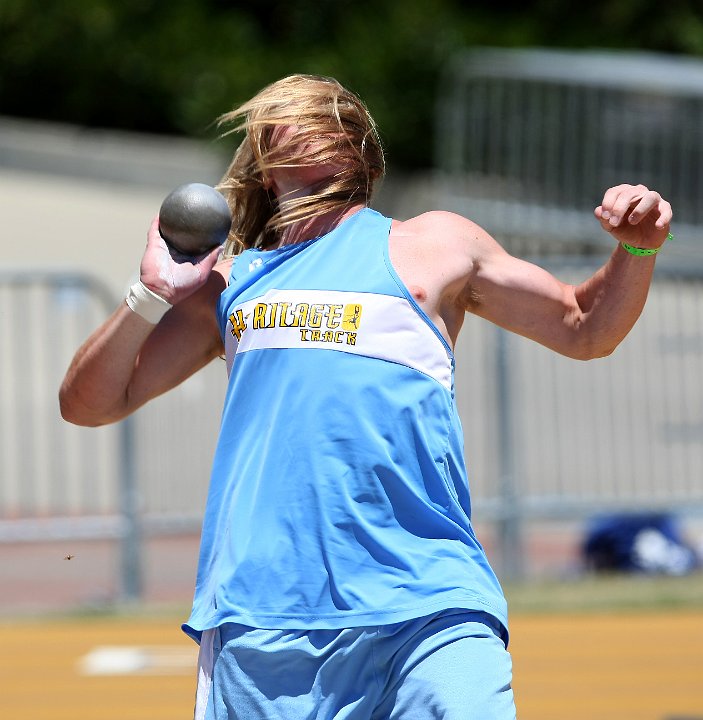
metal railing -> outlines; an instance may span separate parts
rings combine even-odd
[[[109,290],[93,278],[78,274],[39,272],[0,272],[0,442],[0,542],[92,538],[118,539],[121,546],[121,592],[125,599],[137,599],[141,591],[139,564],[139,513],[133,445],[133,418],[129,418],[113,427],[90,430],[70,426],[59,418],[57,391],[70,357],[90,331],[116,306]]]
[[[612,356],[585,363],[571,360],[474,318],[468,318],[457,348],[457,395],[464,426],[476,518],[496,522],[501,567],[505,576],[519,576],[522,571],[521,525],[535,521],[584,520],[593,514],[617,512],[664,511],[692,517],[703,517],[703,348],[703,271],[687,269],[657,269],[646,308],[634,329]],[[565,281],[576,283],[588,277],[595,268],[582,261],[558,262],[554,259],[540,263]]]
[[[198,531],[207,489],[210,460],[216,438],[225,373],[224,364],[216,362],[172,392],[118,424],[96,428],[75,427],[61,419],[58,406],[58,389],[72,356],[89,334],[114,310],[118,302],[104,284],[85,274],[29,271],[0,272],[0,543],[85,539],[109,539],[120,543],[120,595],[127,600],[137,599],[142,593],[143,536]]]
[[[677,252],[696,246],[703,217],[700,201],[703,179],[703,60],[645,53],[477,48],[458,54],[447,66],[439,89],[436,118],[436,161],[446,206],[472,218],[508,244],[521,238],[529,240],[526,252],[550,251],[550,243],[560,242],[559,251],[600,242],[593,232],[591,212],[607,187],[624,182],[638,182],[657,188],[664,196],[676,199]]]
[[[586,363],[572,361],[469,315],[457,349],[457,398],[464,427],[475,518],[498,524],[505,573],[518,574],[520,523],[555,518],[583,518],[598,511],[661,509],[703,514],[703,378],[703,273],[688,268],[683,271],[658,270],[644,314],[633,331],[612,357]],[[126,599],[140,596],[143,536],[196,531],[200,526],[225,385],[224,365],[216,361],[174,391],[155,400],[125,422],[102,428],[77,428],[60,420],[56,392],[69,361],[79,344],[109,313],[115,304],[102,287],[83,275],[0,274],[0,542],[80,538],[111,538],[121,542],[121,592]],[[593,267],[573,258],[565,263],[541,262],[564,280],[577,282],[591,274]]]
[[[502,414],[487,425],[505,440],[502,450],[495,448],[495,436],[485,437],[490,449],[476,483],[483,513],[504,518],[502,543],[507,566],[519,550],[516,518],[582,516],[596,509],[664,506],[683,510],[700,509],[700,483],[697,478],[703,435],[698,384],[690,363],[699,362],[698,299],[703,256],[700,246],[703,211],[700,200],[703,183],[703,60],[639,52],[474,48],[458,54],[447,66],[438,93],[436,124],[436,171],[434,193],[444,208],[471,217],[516,255],[540,257],[542,263],[563,270],[554,256],[603,257],[612,239],[599,231],[591,213],[607,187],[624,182],[642,182],[674,201],[676,242],[668,243],[658,262],[659,276],[643,319],[615,357],[583,366],[563,361],[516,338],[480,330],[481,339],[497,351],[500,386],[489,393]],[[484,487],[482,478],[493,478],[497,485]],[[630,352],[639,342],[645,355]]]

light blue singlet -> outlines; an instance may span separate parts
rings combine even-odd
[[[450,608],[484,611],[507,625],[504,595],[472,528],[461,426],[455,403],[453,354],[437,329],[418,306],[391,266],[387,247],[391,220],[365,208],[323,237],[270,251],[249,250],[234,258],[229,286],[221,295],[218,312],[227,355],[229,379],[204,522],[194,606],[184,629],[197,639],[201,631],[229,621],[259,628],[331,629],[395,623]]]

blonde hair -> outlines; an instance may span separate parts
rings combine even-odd
[[[368,205],[374,184],[385,172],[383,151],[375,124],[363,102],[334,79],[318,76],[297,74],[284,78],[267,86],[248,102],[218,118],[218,126],[233,125],[224,135],[244,130],[246,134],[218,188],[226,197],[232,213],[233,223],[225,248],[225,255],[235,255],[247,248],[258,247],[265,248],[276,242],[285,227],[361,202]],[[269,174],[275,168],[316,166],[328,163],[334,165],[334,174],[320,182],[310,195],[289,200],[278,199],[269,188]],[[290,132],[273,133],[277,126]]]

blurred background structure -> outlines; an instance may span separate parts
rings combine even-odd
[[[582,536],[591,517],[618,512],[671,514],[684,520],[696,546],[703,516],[703,252],[700,245],[703,221],[703,14],[694,2],[672,1],[663,17],[656,2],[598,1],[583,9],[564,2],[472,3],[469,9],[456,0],[243,3],[237,2],[155,2],[54,2],[37,14],[31,3],[14,0],[0,7],[0,193],[3,221],[0,308],[0,606],[26,608],[113,603],[119,600],[190,600],[199,531],[225,384],[225,364],[217,362],[118,426],[96,429],[70,427],[58,418],[57,387],[77,346],[115,307],[137,271],[147,226],[167,191],[184,181],[218,182],[237,138],[217,139],[213,119],[269,82],[293,71],[334,75],[366,99],[388,149],[390,172],[374,203],[379,211],[402,218],[431,209],[450,209],[472,217],[515,253],[531,258],[567,280],[580,281],[604,260],[612,246],[591,215],[608,184],[644,181],[674,203],[676,239],[662,252],[649,304],[638,326],[613,357],[585,364],[567,360],[469,316],[457,353],[457,390],[465,431],[476,524],[500,575],[515,578],[579,572]]]

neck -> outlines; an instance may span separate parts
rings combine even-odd
[[[311,239],[319,237],[328,233],[344,221],[366,206],[362,203],[358,203],[354,205],[336,209],[322,215],[295,223],[285,228],[281,234],[280,241],[271,247],[279,247],[304,242]]]

